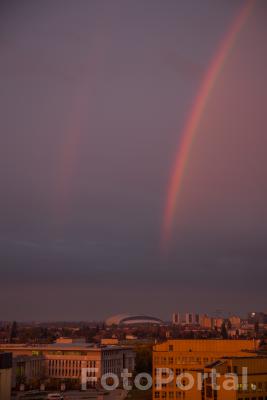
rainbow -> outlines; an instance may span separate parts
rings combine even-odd
[[[169,246],[172,231],[172,227],[177,201],[181,191],[186,165],[188,161],[191,147],[199,125],[202,116],[217,79],[230,52],[240,31],[246,22],[253,9],[256,0],[248,0],[236,17],[227,33],[223,39],[219,49],[213,57],[205,74],[199,90],[196,96],[191,110],[184,126],[178,151],[176,155],[174,165],[172,169],[168,186],[167,195],[163,219],[162,236],[162,248],[165,252]]]
[[[73,95],[71,98],[70,111],[67,119],[67,125],[64,132],[63,140],[59,150],[59,164],[57,173],[55,175],[56,196],[55,201],[55,218],[59,227],[63,228],[67,221],[72,202],[71,183],[75,181],[75,177],[81,144],[84,131],[84,125],[87,120],[89,112],[93,104],[88,92],[94,90],[94,82],[92,77],[99,66],[103,64],[106,50],[105,35],[101,37],[95,34],[92,39],[89,55],[86,55],[83,61],[87,68],[87,72],[81,80],[80,84],[75,87]]]

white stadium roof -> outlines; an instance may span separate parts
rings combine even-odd
[[[107,326],[118,325],[126,325],[147,324],[153,324],[151,325],[158,324],[156,325],[163,324],[161,320],[157,318],[145,315],[140,314],[136,315],[122,314],[120,314],[107,318],[105,322]]]

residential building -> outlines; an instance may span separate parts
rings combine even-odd
[[[186,325],[191,325],[195,323],[194,316],[194,314],[192,313],[186,313],[185,315],[185,319]]]
[[[179,325],[181,321],[180,318],[180,314],[178,313],[173,313],[172,317],[172,321],[173,325]]]
[[[231,316],[230,318],[229,316],[229,321],[231,325],[232,328],[235,329],[239,329],[241,324],[241,320],[240,317],[236,316]]]
[[[200,314],[195,314],[195,323],[196,325],[200,325],[200,321],[201,317]]]
[[[201,327],[208,330],[212,329],[212,318],[205,314],[203,315],[201,315],[200,319],[200,323]]]
[[[217,329],[221,329],[222,326],[224,321],[222,318],[214,318],[213,321],[213,327]]]

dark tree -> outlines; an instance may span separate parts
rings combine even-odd
[[[145,372],[150,373],[152,372],[152,346],[148,345],[146,346],[138,347],[135,349],[136,355],[136,373],[141,373]]]
[[[15,338],[16,338],[18,334],[18,330],[17,323],[15,320],[12,324],[10,332],[10,342],[12,343]]]
[[[259,332],[259,323],[257,320],[254,325],[254,329],[256,334],[260,333]]]
[[[230,320],[228,318],[227,323],[227,329],[230,329],[228,330],[232,329],[232,324]]]
[[[223,339],[228,339],[228,334],[225,322],[223,322],[221,328],[221,334]]]

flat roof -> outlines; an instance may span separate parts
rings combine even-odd
[[[97,346],[91,343],[63,343],[41,344],[28,344],[0,344],[0,350],[10,350],[10,351],[18,349],[38,350],[70,350],[97,351],[102,351],[106,350],[110,351],[115,350],[123,350],[132,349],[132,346],[109,345],[103,345]]]

